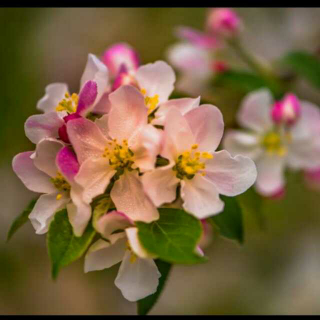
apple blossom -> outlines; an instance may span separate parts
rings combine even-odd
[[[37,234],[42,234],[47,232],[49,224],[57,211],[67,206],[69,218],[76,235],[81,235],[91,216],[91,207],[82,201],[82,188],[76,184],[74,177],[80,168],[74,153],[60,141],[48,138],[40,141],[37,145],[35,152],[24,152],[15,156],[13,160],[13,169],[17,175],[29,190],[39,193],[42,193],[29,216],[31,222],[35,229]]]
[[[81,166],[74,180],[84,188],[84,200],[89,204],[93,198],[105,192],[112,178],[113,186],[110,195],[117,209],[126,213],[131,219],[149,222],[158,219],[159,215],[155,207],[145,194],[140,179],[139,172],[144,172],[154,168],[157,155],[160,147],[161,132],[148,123],[148,113],[143,96],[134,86],[122,86],[109,95],[111,107],[110,113],[95,122],[82,118],[72,120],[67,123],[68,134]]]
[[[180,185],[184,209],[198,218],[203,219],[223,211],[224,203],[219,199],[219,194],[230,196],[235,196],[247,190],[254,182],[256,178],[256,169],[252,160],[247,157],[239,156],[233,157],[225,150],[215,152],[222,138],[224,125],[221,112],[215,107],[211,105],[203,105],[188,112],[184,115],[175,107],[170,108],[166,117],[164,127],[164,140],[160,155],[169,160],[169,164],[146,173],[142,177],[142,181],[145,191],[152,200],[156,206],[172,202],[176,197],[176,188]]]
[[[284,172],[286,167],[293,169],[306,169],[311,170],[320,166],[320,129],[319,125],[320,121],[320,112],[317,106],[307,101],[300,101],[292,95],[287,95],[282,101],[274,103],[271,93],[266,89],[261,89],[247,95],[243,101],[238,114],[238,121],[240,125],[247,129],[247,131],[231,130],[226,134],[224,141],[224,147],[233,154],[242,154],[250,157],[256,162],[258,173],[257,180],[255,186],[258,192],[265,196],[271,196],[282,192],[285,185]]]
[[[121,264],[114,284],[120,289],[124,297],[130,301],[137,301],[156,292],[158,286],[160,274],[156,265],[153,259],[155,257],[146,252],[140,243],[137,234],[137,228],[135,228],[131,219],[122,212],[115,211],[111,211],[99,218],[96,224],[96,229],[102,235],[102,239],[97,240],[89,249],[86,255],[84,268],[86,272],[101,270],[108,268],[120,262]],[[122,230],[121,232],[112,233],[117,230]]]

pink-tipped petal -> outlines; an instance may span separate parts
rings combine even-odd
[[[118,211],[124,212],[129,218],[135,221],[141,221],[149,223],[155,220],[159,219],[159,214],[156,208],[148,197],[145,193],[137,171],[128,172],[126,171],[115,183],[111,191],[111,197]]]
[[[250,158],[239,155],[232,157],[227,151],[223,150],[213,154],[213,159],[206,160],[206,169],[205,167],[206,174],[203,178],[210,180],[215,186],[219,194],[230,196],[235,196],[240,194],[244,192],[253,185],[255,181],[257,176],[257,172],[256,167],[254,163]]]
[[[33,115],[29,117],[25,123],[25,133],[29,140],[35,144],[36,144],[40,141],[45,138],[58,138],[59,134],[59,128],[64,125],[64,121],[59,117],[57,113],[52,111],[53,112],[48,112],[44,114],[38,115]]]
[[[33,153],[32,151],[28,152],[18,153],[13,159],[12,165],[14,171],[20,179],[28,189],[34,192],[41,193],[49,193],[57,191],[50,181],[50,176],[49,176],[35,167],[33,160],[30,158]]]
[[[66,84],[62,83],[55,83],[48,85],[45,89],[45,95],[38,101],[37,105],[37,109],[42,111],[46,113],[49,112],[56,111],[55,108],[64,97],[66,92],[68,92],[68,88]]]
[[[220,200],[218,191],[215,186],[212,182],[206,179],[200,174],[196,174],[192,179],[186,179],[181,181],[181,196],[184,202],[183,207],[185,210],[199,219],[203,219],[216,214],[220,213],[224,207],[224,203]]]
[[[73,183],[75,175],[78,173],[80,166],[78,162],[77,158],[75,154],[71,149],[70,147],[63,147],[58,153],[56,157],[56,164],[59,169],[59,170],[63,176],[67,179],[69,183]]]
[[[109,134],[113,139],[117,139],[121,144],[124,139],[129,141],[131,137],[135,136],[138,130],[147,124],[147,108],[145,107],[143,95],[135,88],[131,86],[123,86],[118,89],[109,95],[109,98],[112,106],[110,111],[108,120]]]
[[[108,48],[105,52],[102,59],[103,61],[110,71],[111,75],[115,78],[118,73],[121,66],[124,65],[128,71],[134,71],[138,69],[140,61],[138,54],[131,46],[125,43],[117,43]]]
[[[87,119],[81,118],[72,120],[67,123],[67,133],[77,155],[78,160],[81,165],[86,159],[93,157],[94,158],[100,158],[104,152],[105,148],[107,145],[108,141],[103,134],[97,125],[93,122]]]
[[[169,66],[166,62],[162,61],[156,61],[155,63],[151,63],[140,67],[139,68],[136,73],[136,78],[140,88],[146,90],[146,96],[153,97],[157,94],[159,97],[159,103],[162,103],[168,100],[169,97],[174,89],[174,84],[176,79],[175,74],[171,66]]]
[[[79,99],[77,108],[76,113],[80,115],[84,116],[89,112],[91,111],[91,108],[96,100],[98,92],[97,83],[94,81],[89,80],[83,86],[79,95]]]
[[[188,112],[185,117],[188,123],[195,138],[195,141],[198,145],[200,150],[211,152],[216,150],[219,145],[223,135],[224,127],[223,117],[221,111],[216,107],[212,105],[206,104],[208,105],[203,105]]]

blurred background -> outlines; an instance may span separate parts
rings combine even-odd
[[[20,214],[34,194],[28,191],[12,171],[11,162],[14,155],[19,152],[32,150],[33,146],[24,135],[24,121],[32,114],[36,113],[35,104],[43,96],[45,86],[53,82],[67,82],[73,93],[78,91],[79,82],[89,52],[100,56],[108,45],[121,41],[127,42],[137,49],[144,64],[165,58],[166,48],[176,41],[172,32],[176,25],[188,25],[199,29],[203,29],[207,8],[43,8],[23,9],[0,8],[0,30],[2,46],[0,53],[0,91],[1,101],[0,134],[1,155],[0,162],[1,187],[0,258],[0,314],[136,314],[136,305],[125,300],[114,284],[118,266],[103,271],[83,274],[83,258],[63,270],[55,283],[50,278],[50,262],[47,254],[45,236],[36,235],[30,223],[26,224],[9,243],[5,243],[7,231],[14,218]],[[299,172],[288,176],[288,189],[285,199],[276,201],[264,201],[263,210],[265,229],[261,230],[252,215],[245,214],[245,243],[243,247],[214,234],[212,244],[205,250],[210,259],[207,264],[190,266],[175,266],[160,299],[150,314],[320,314],[320,308],[320,191],[312,191],[304,186]],[[291,49],[305,49],[312,52],[320,48],[320,8],[235,8],[246,26],[242,35],[243,41],[252,51],[266,59],[276,59]],[[320,105],[320,94],[301,80],[297,88],[298,95]],[[228,120],[234,112],[240,102],[235,100],[228,103],[228,107],[218,105]]]

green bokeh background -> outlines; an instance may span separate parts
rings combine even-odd
[[[113,283],[119,266],[99,272],[84,274],[81,260],[64,269],[55,283],[50,278],[50,265],[46,250],[45,236],[36,235],[30,224],[23,227],[7,245],[5,241],[6,234],[13,219],[19,214],[34,195],[25,188],[12,171],[11,160],[16,153],[33,149],[32,145],[25,136],[23,125],[27,117],[36,112],[35,105],[44,93],[45,85],[54,82],[67,82],[72,92],[77,92],[81,75],[89,52],[99,55],[113,42],[126,41],[139,51],[143,64],[165,58],[166,47],[176,41],[172,32],[176,25],[187,25],[202,29],[207,10],[204,8],[49,8],[20,9],[0,8],[0,33],[1,37],[0,66],[1,73],[0,82],[1,103],[0,130],[1,217],[0,228],[0,314],[135,314],[136,305],[125,300]],[[290,174],[286,199],[279,201],[265,201],[263,211],[266,226],[265,230],[260,230],[254,216],[245,214],[245,245],[241,247],[214,234],[212,244],[205,252],[211,260],[208,264],[193,266],[175,266],[163,294],[150,314],[320,314],[320,219],[319,200],[320,192],[307,189],[299,173]],[[289,50],[296,49],[317,50],[320,46],[320,8],[240,8],[236,11],[244,19],[245,27],[242,37],[246,46],[265,59],[276,59]],[[302,97],[320,105],[320,94],[303,81],[298,81],[296,92]],[[232,99],[227,94],[220,106],[226,120],[232,118],[240,102]]]

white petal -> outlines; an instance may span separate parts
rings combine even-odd
[[[190,127],[187,121],[183,116],[177,108],[171,108],[166,118],[164,131],[164,135],[163,148],[161,154],[164,157],[170,160],[175,160],[181,153],[185,151],[190,150],[191,146],[195,143],[195,139],[192,132]]]
[[[56,107],[63,98],[68,91],[68,87],[66,84],[62,83],[55,83],[48,85],[45,89],[45,95],[38,101],[37,105],[37,109],[42,111],[46,113],[46,112],[55,111]]]
[[[223,148],[225,149],[233,155],[241,155],[249,157],[252,159],[256,159],[261,154],[263,150],[260,146],[259,140],[259,136],[255,134],[243,132],[239,130],[228,130],[225,135],[223,141]]]
[[[172,99],[165,102],[161,104],[155,114],[155,119],[153,119],[151,123],[154,125],[164,125],[165,119],[170,108],[174,107],[176,108],[184,115],[188,112],[198,107],[200,102],[200,97],[194,99],[192,98],[188,98]]]
[[[130,147],[134,154],[134,163],[135,167],[140,169],[141,172],[149,171],[154,169],[157,156],[160,152],[163,135],[163,130],[158,129],[150,125],[146,125],[141,129],[137,135],[136,140],[134,145]]]
[[[146,193],[153,202],[156,208],[165,203],[170,203],[175,200],[176,196],[176,191],[178,184],[180,180],[176,176],[172,170],[173,164],[167,166],[158,168],[152,171],[147,172],[143,175],[141,179],[144,189]]]
[[[181,180],[181,196],[184,201],[183,208],[199,219],[204,219],[210,216],[220,213],[224,207],[224,203],[220,200],[218,192],[214,184],[199,174],[197,174],[190,180]]]
[[[59,128],[64,125],[64,121],[58,115],[55,111],[51,111],[53,112],[48,112],[44,114],[38,115],[33,115],[28,118],[24,125],[25,131],[26,136],[28,137],[30,141],[36,144],[40,141],[45,138],[58,138],[59,134],[58,133]]]
[[[92,271],[102,270],[110,267],[120,262],[123,258],[125,253],[126,247],[126,242],[127,240],[124,233],[118,233],[112,236],[112,241],[108,242],[100,239],[91,246],[88,251],[85,257],[85,261],[84,270],[86,273]]]
[[[277,156],[265,154],[256,161],[257,170],[258,174],[255,186],[258,192],[265,196],[270,196],[284,187],[285,183],[284,178],[284,172],[285,158]]]
[[[58,153],[60,150],[64,145],[62,142],[55,139],[45,139],[41,141],[37,145],[34,158],[34,165],[40,170],[44,172],[48,175],[52,177],[53,177],[57,176],[58,170],[56,163],[56,157]]]
[[[256,167],[254,163],[250,158],[239,155],[232,157],[227,151],[223,150],[213,154],[214,158],[207,160],[205,169],[206,173],[205,178],[210,180],[215,186],[219,194],[230,196],[235,196],[244,192],[253,185],[255,181],[257,176],[257,172]]]
[[[129,218],[135,221],[142,221],[148,223],[155,220],[159,219],[159,214],[157,210],[148,197],[145,193],[137,171],[130,172],[126,171],[115,183],[111,191],[111,197],[118,211],[124,212]]]
[[[121,291],[123,295],[127,300],[132,301],[136,301],[144,298],[156,292],[158,286],[160,274],[157,267],[155,263],[152,259],[145,259],[137,258],[135,262],[131,263],[130,261],[131,255],[129,251],[126,251],[126,253],[120,267],[117,278],[115,280],[115,284]]]
[[[97,84],[98,94],[97,93],[96,104],[101,99],[102,95],[110,89],[109,78],[108,70],[104,63],[99,60],[95,55],[91,54],[89,54],[86,66],[80,82],[80,88],[79,92],[80,92],[85,83],[90,80],[95,81]]]
[[[129,141],[131,137],[135,135],[141,128],[147,124],[147,115],[148,111],[145,105],[143,96],[137,89],[132,86],[124,85],[119,88],[109,95],[109,99],[111,103],[111,110],[109,114],[109,121],[108,125],[109,129],[109,134],[113,139],[115,138],[121,142],[125,139]]]
[[[269,90],[265,89],[261,89],[248,94],[244,99],[240,107],[240,110],[238,114],[238,121],[241,126],[251,129],[258,132],[262,132],[269,129],[273,125],[271,117],[271,108],[273,103],[273,99],[271,94]]]
[[[138,257],[143,258],[154,258],[152,255],[148,254],[148,253],[142,246],[138,238],[138,229],[134,227],[132,227],[125,229],[129,244],[132,250]]]
[[[116,171],[111,168],[109,164],[107,159],[103,158],[97,159],[93,159],[89,158],[81,165],[78,173],[75,177],[75,181],[84,188],[83,195],[82,193],[83,201],[88,204],[91,203],[92,199],[97,196],[103,193],[106,189],[109,184],[111,178],[112,178]]]
[[[51,221],[54,217],[55,213],[60,210],[63,209],[70,200],[71,199],[64,194],[59,200],[56,199],[58,192],[49,194],[41,195],[37,201],[32,211],[29,216],[32,224],[35,229],[37,234],[43,234],[47,232],[49,225]]]
[[[57,191],[54,186],[50,181],[50,176],[49,176],[35,167],[33,160],[30,156],[34,154],[31,150],[30,152],[26,152],[20,153],[13,158],[12,166],[14,171],[20,179],[28,189],[34,192],[43,193],[49,193]]]
[[[173,69],[164,61],[157,61],[154,63],[152,63],[139,67],[136,73],[136,78],[138,82],[140,88],[146,90],[146,96],[152,97],[157,94],[159,95],[159,104],[167,101],[174,88],[175,76]]]
[[[218,108],[212,105],[202,105],[199,107],[188,112],[185,117],[188,123],[195,138],[195,142],[199,145],[199,150],[211,152],[216,150],[221,140],[223,134],[224,126],[223,118],[222,114]]]

